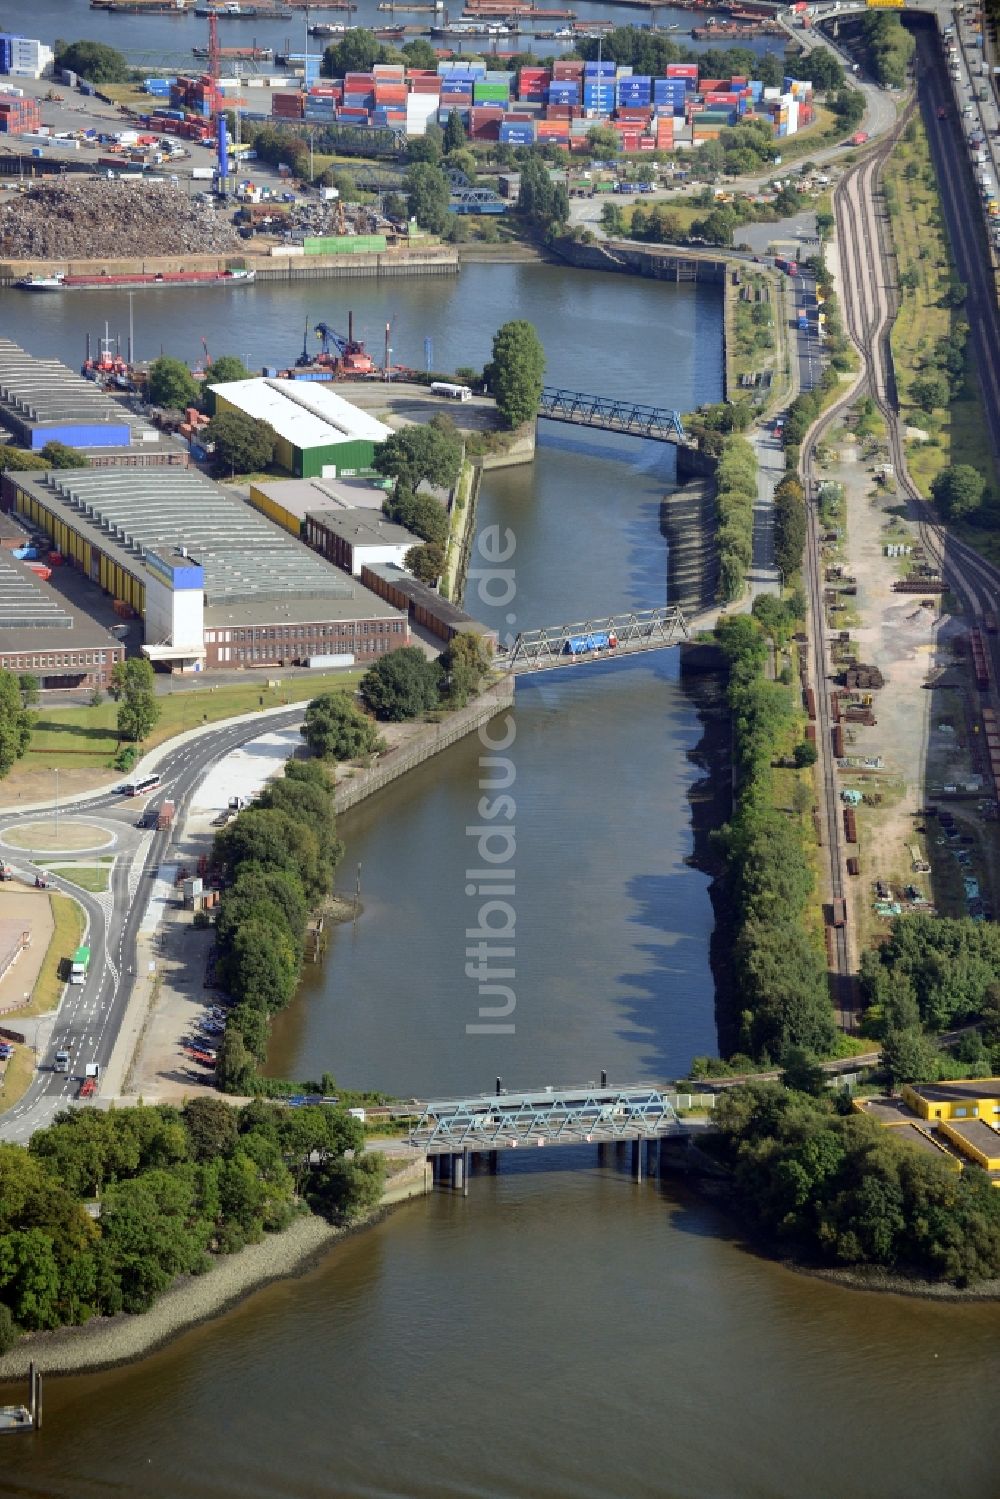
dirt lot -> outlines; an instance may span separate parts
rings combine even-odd
[[[919,816],[929,798],[952,804],[941,788],[974,781],[976,724],[971,718],[963,643],[965,620],[949,612],[947,596],[893,593],[892,584],[913,568],[915,555],[886,556],[886,545],[917,548],[920,538],[901,501],[874,479],[878,455],[865,457],[851,430],[834,432],[822,478],[845,485],[846,525],[837,544],[828,548],[827,561],[839,564],[856,585],[857,595],[844,595],[838,625],[849,630],[855,656],[883,671],[886,685],[871,694],[876,725],[845,724],[846,757],[856,763],[839,775],[840,788],[858,790],[867,801],[857,808],[858,843],[846,852],[860,856],[861,877],[849,883],[854,905],[852,925],[860,950],[887,928],[887,920],[874,911],[874,882],[884,881],[905,910],[919,908],[902,896],[907,886],[915,888],[943,915],[966,913],[965,876],[978,879],[986,899],[993,899],[995,838],[985,832],[976,797],[955,801],[951,811],[976,842],[962,846],[960,833],[946,848],[936,823]],[[931,864],[930,873],[913,867],[916,859]]]
[[[5,882],[0,910],[0,950],[6,951],[20,930],[30,930],[30,942],[0,980],[0,1012],[9,1011],[24,1004],[32,991],[52,935],[53,921],[48,894],[24,887],[15,882]]]

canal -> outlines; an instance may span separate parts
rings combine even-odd
[[[993,1493],[999,1448],[993,1405],[1000,1309],[858,1295],[762,1262],[732,1237],[732,1225],[675,1181],[634,1186],[625,1170],[572,1153],[503,1162],[498,1177],[474,1177],[469,1197],[422,1199],[338,1247],[308,1276],[276,1286],[130,1369],[48,1382],[45,1432],[4,1444],[2,1495],[305,1498],[331,1495],[693,1499],[935,1496],[949,1477],[982,1494]],[[476,741],[460,746],[343,820],[347,881],[361,862],[365,913],[344,930],[277,1030],[274,1065],[411,1091],[489,1088],[496,1071],[510,1084],[671,1074],[714,1045],[705,878],[690,868],[689,755],[699,736],[693,704],[679,686],[674,653],[617,666],[586,668],[518,688],[513,745],[516,1008],[512,1035],[468,1034],[479,1004],[463,953],[480,901],[465,894],[481,772]],[[508,265],[472,268],[455,281],[349,288],[327,282],[320,308],[295,287],[253,288],[252,303],[209,292],[176,305],[171,291],[140,300],[144,335],[153,351],[186,352],[203,331],[215,353],[235,349],[259,366],[311,316],[354,305],[368,329],[389,314],[418,348],[432,335],[440,364],[482,360],[496,325],[515,311],[536,321],[555,381],[684,406],[720,393],[720,309],[717,291]],[[491,617],[526,626],[663,600],[666,558],[659,506],[673,479],[669,450],[550,427],[534,466],[489,477],[479,523],[514,533],[514,597]],[[97,315],[122,317],[120,298],[106,314],[94,299],[21,299],[8,292],[0,302],[6,332],[36,352],[68,353]]]

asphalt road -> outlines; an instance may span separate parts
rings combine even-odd
[[[169,751],[156,765],[161,778],[155,797],[173,799],[176,810],[172,829],[143,834],[132,856],[117,857],[113,869],[110,894],[95,897],[52,874],[47,875],[50,885],[76,898],[86,909],[90,924],[91,965],[87,981],[81,986],[71,985],[51,1027],[40,1028],[43,1041],[37,1076],[20,1102],[0,1119],[0,1139],[24,1141],[76,1098],[86,1064],[96,1062],[103,1070],[107,1067],[134,988],[137,934],[148,903],[148,889],[162,864],[170,862],[173,831],[183,824],[191,794],[210,767],[228,752],[267,731],[293,726],[303,720],[304,703],[263,721],[257,716],[224,728],[209,729]],[[105,792],[74,802],[62,815],[133,827],[143,801]],[[0,816],[0,833],[22,821],[38,821],[38,810]],[[51,1070],[58,1050],[69,1050],[73,1062],[68,1076]],[[33,878],[39,867],[14,851],[9,859],[14,868]]]

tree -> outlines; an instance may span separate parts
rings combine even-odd
[[[229,1154],[236,1141],[238,1132],[236,1116],[233,1109],[218,1099],[208,1098],[196,1098],[186,1104],[183,1111],[183,1124],[189,1139],[192,1159],[207,1161]]]
[[[622,235],[625,229],[623,214],[620,205],[607,201],[602,204],[600,222],[605,232],[612,235]]]
[[[449,525],[447,513],[437,499],[425,492],[415,493],[407,487],[397,485],[397,491],[383,502],[383,512],[386,517],[427,541],[442,544],[447,540]]]
[[[929,369],[911,381],[910,394],[915,404],[926,411],[932,411],[936,408],[947,408],[950,398],[950,385],[944,373],[938,370]]]
[[[274,456],[275,436],[270,424],[237,411],[224,411],[212,418],[205,431],[205,440],[214,446],[213,468],[216,473],[243,474],[258,472],[267,468]]]
[[[402,721],[413,718],[437,706],[440,692],[440,669],[437,663],[428,659],[419,648],[411,646],[398,649],[380,658],[366,673],[360,685],[360,693],[365,704],[378,718],[388,721]]]
[[[981,505],[985,489],[985,480],[978,470],[967,464],[957,464],[942,470],[931,483],[931,490],[934,500],[940,507],[946,518],[950,520],[960,519],[975,512]]]
[[[453,707],[461,707],[478,691],[484,679],[488,676],[491,664],[489,652],[481,635],[471,632],[455,635],[439,658],[440,663],[445,679],[449,704]]]
[[[326,77],[339,78],[350,72],[367,73],[379,59],[383,47],[372,31],[359,27],[347,31],[343,40],[325,49],[321,65],[321,74]]]
[[[23,673],[18,675],[18,685],[23,708],[29,708],[37,704],[39,700],[39,681],[38,677],[29,673]]]
[[[248,378],[246,367],[238,356],[223,355],[211,362],[205,370],[202,384],[203,408],[208,415],[213,416],[216,411],[216,398],[211,386],[242,381]]]
[[[89,457],[82,451],[58,441],[49,441],[41,450],[41,455],[52,469],[71,469],[88,467],[90,462]]]
[[[14,1346],[17,1338],[17,1334],[9,1307],[0,1302],[0,1358]]]
[[[782,1085],[786,1088],[819,1097],[823,1095],[826,1087],[826,1080],[824,1072],[815,1059],[801,1048],[793,1047],[787,1051],[782,1059]]]
[[[489,369],[489,381],[499,412],[508,427],[515,428],[535,419],[540,405],[545,365],[544,349],[532,324],[524,320],[513,320],[502,325],[493,339],[492,359]]]
[[[154,673],[151,663],[143,656],[115,663],[109,691],[118,704],[117,725],[119,736],[135,742],[145,739],[158,720],[161,711],[154,694]]]
[[[620,146],[620,137],[618,132],[609,125],[596,125],[587,131],[587,141],[594,153],[602,158],[607,158],[617,156]]]
[[[410,138],[407,143],[407,161],[412,164],[427,164],[436,166],[440,163],[443,149],[443,130],[438,125],[428,125],[425,135]]]
[[[546,233],[557,229],[567,221],[569,214],[569,199],[564,184],[554,179],[544,161],[536,154],[531,154],[521,164],[519,193],[517,207],[539,230]]]
[[[406,220],[408,213],[407,199],[400,192],[390,192],[383,198],[383,209],[386,216],[397,224]]]
[[[323,695],[311,701],[306,709],[305,720],[301,732],[312,753],[321,759],[338,761],[358,759],[376,752],[383,745],[376,726],[368,716],[361,712],[345,693],[337,692]]]
[[[433,588],[437,584],[444,570],[446,558],[445,548],[441,543],[435,541],[412,547],[405,554],[404,565],[418,580]]]
[[[39,453],[31,452],[4,444],[0,446],[0,473],[15,471],[44,470],[50,466],[47,461],[43,459]]]
[[[200,395],[200,387],[185,364],[181,360],[167,356],[161,356],[150,366],[148,387],[150,401],[158,406],[182,410],[198,404]]]
[[[794,760],[797,768],[807,768],[817,763],[818,753],[815,744],[807,740],[796,743],[794,750]]]
[[[407,63],[408,69],[415,70],[435,71],[438,63],[438,57],[430,42],[423,38],[417,38],[404,44],[400,50]]]
[[[379,473],[396,480],[407,489],[415,491],[423,481],[440,489],[449,489],[457,482],[462,460],[462,442],[449,418],[436,415],[428,425],[409,425],[393,433],[379,447],[375,455],[374,466]]]
[[[409,216],[416,219],[419,226],[431,233],[440,234],[447,228],[450,218],[450,186],[442,169],[427,162],[419,162],[409,167],[405,178]]]
[[[444,130],[444,151],[446,155],[463,149],[466,144],[467,138],[460,111],[456,109],[451,109]]]
[[[120,83],[127,82],[132,74],[129,65],[123,54],[104,44],[91,41],[83,40],[70,44],[56,53],[56,68],[73,72],[95,84]]]
[[[0,778],[7,775],[16,761],[24,755],[30,742],[32,719],[23,702],[19,678],[9,671],[0,670]]]

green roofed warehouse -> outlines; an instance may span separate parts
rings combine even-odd
[[[391,435],[391,429],[337,394],[327,385],[312,381],[262,378],[213,385],[217,412],[235,410],[267,423],[276,435],[275,462],[299,478],[333,478],[372,473],[375,449]]]

